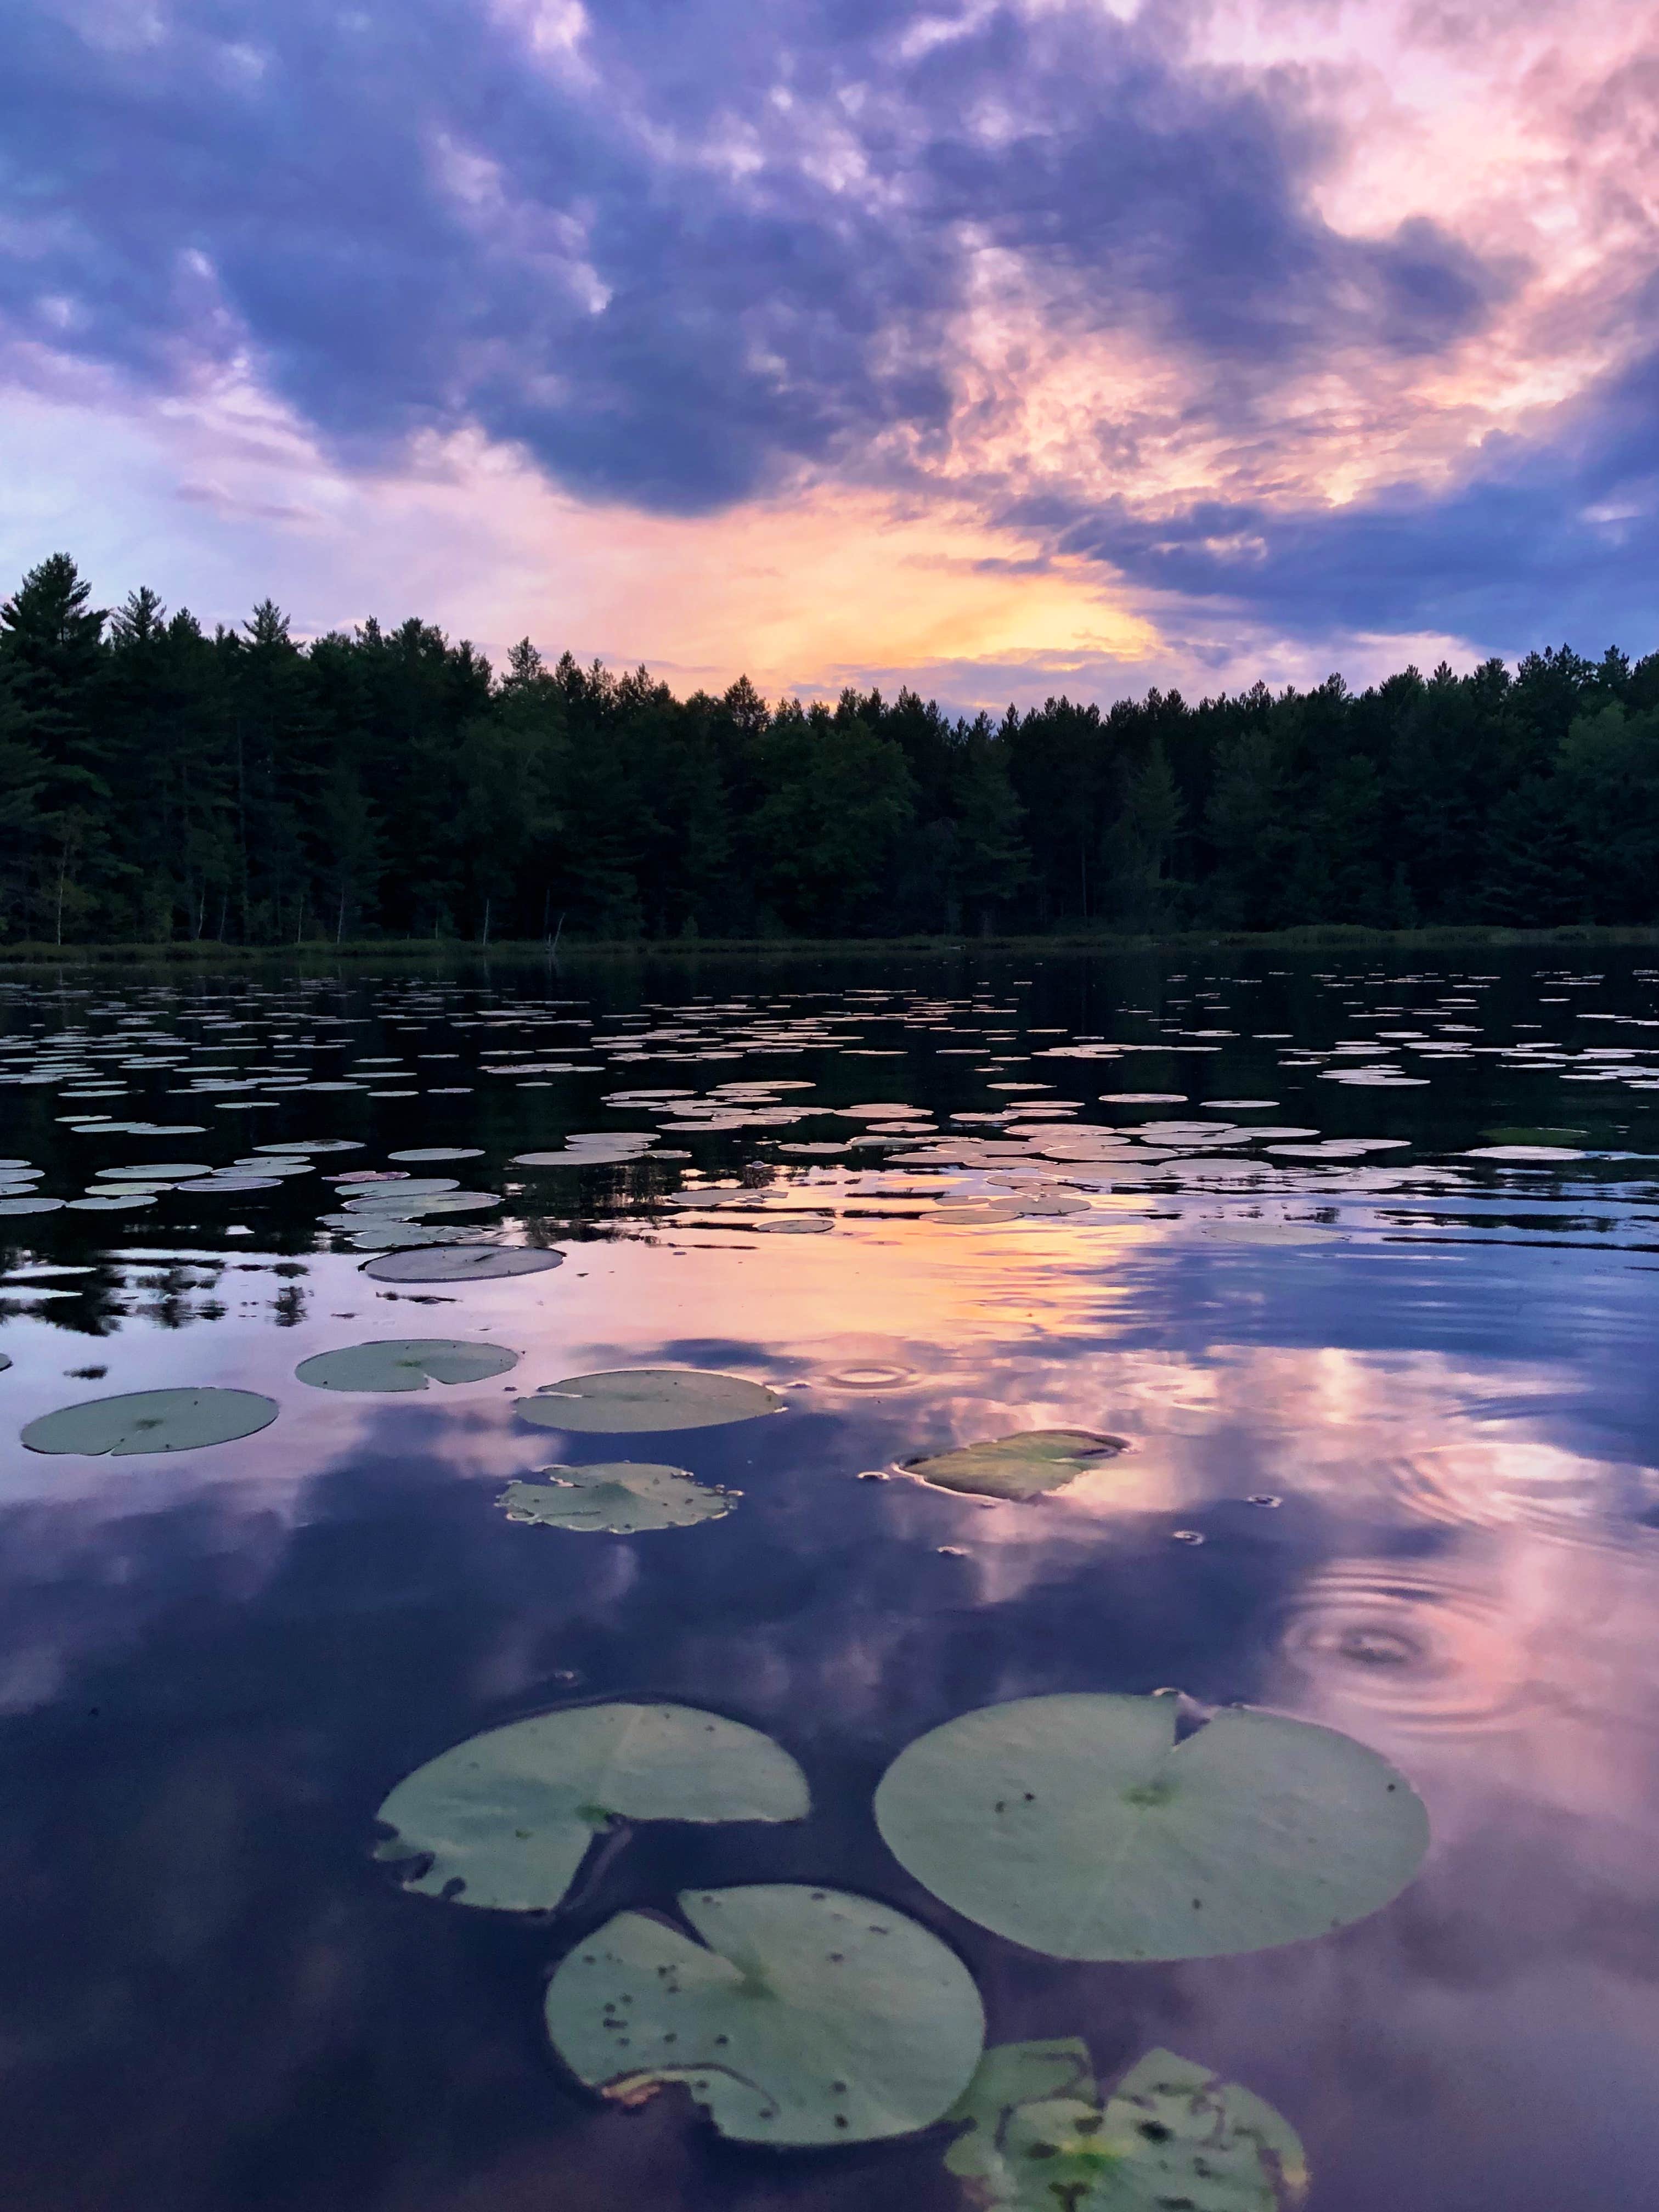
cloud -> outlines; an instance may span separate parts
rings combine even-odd
[[[1183,70],[1150,39],[1087,6],[965,16],[948,40],[914,42],[921,8],[752,9],[732,0],[612,7],[597,17],[522,5],[483,15],[452,0],[363,8],[179,5],[139,50],[112,48],[52,0],[26,0],[0,115],[28,208],[5,258],[5,306],[16,327],[153,380],[246,343],[282,395],[349,448],[465,422],[524,444],[567,486],[674,511],[708,509],[774,482],[794,465],[854,459],[895,429],[921,449],[951,422],[961,313],[981,254],[1008,253],[1065,292],[1064,314],[1084,324],[1142,324],[1198,360],[1272,369],[1335,343],[1434,352],[1475,325],[1504,280],[1420,215],[1374,240],[1342,237],[1309,206],[1304,186],[1323,148],[1291,90]]]
[[[68,394],[111,376],[131,410],[191,407],[234,385],[256,390],[330,471],[380,487],[467,441],[538,472],[580,530],[616,541],[606,512],[706,521],[926,509],[953,546],[977,514],[988,555],[1066,571],[1070,596],[1112,598],[1118,634],[1196,601],[1202,618],[1305,640],[1401,629],[1510,645],[1543,620],[1647,621],[1627,569],[1654,513],[1650,337],[1659,249],[1646,97],[1659,47],[1642,10],[1614,0],[1587,34],[1562,0],[1536,0],[1506,41],[1469,10],[1403,0],[1155,0],[1138,11],[1085,0],[404,0],[256,8],[251,0],[18,0],[0,92],[8,211],[0,222],[0,373]],[[1026,592],[1034,632],[989,623],[989,655],[1076,656],[1048,589]],[[954,667],[988,601],[963,560],[964,620],[914,627]],[[301,529],[315,507],[266,490],[244,520]],[[211,468],[184,467],[200,514],[223,503]]]

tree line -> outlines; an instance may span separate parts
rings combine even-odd
[[[681,700],[647,674],[545,659],[526,639],[498,674],[474,647],[417,620],[300,641],[269,600],[240,628],[212,630],[141,587],[114,611],[96,609],[71,557],[54,554],[0,606],[0,941],[276,944],[387,938],[603,939],[1278,928],[1303,924],[1650,924],[1659,919],[1659,653],[1587,659],[1567,647],[1425,677],[1413,666],[1356,694],[1335,674],[1320,686],[1187,700],[1172,690],[1101,707],[1060,697],[1021,713],[954,719],[913,692],[844,691],[836,705],[764,701],[748,681]]]

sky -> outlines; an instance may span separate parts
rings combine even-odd
[[[9,0],[0,104],[0,578],[67,549],[108,605],[142,582],[208,622],[237,623],[270,593],[304,635],[416,613],[500,657],[514,639],[653,672],[682,692],[749,674],[769,696],[906,683],[959,710],[1177,686],[1188,695],[1520,654],[1542,646],[1659,647],[1659,15],[1639,0]]]

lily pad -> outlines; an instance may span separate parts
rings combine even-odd
[[[1430,1841],[1425,1808],[1402,1776],[1365,1746],[1324,1727],[1252,1709],[1225,1708],[1177,1743],[1177,1699],[1081,1693],[1022,1699],[967,1713],[912,1742],[890,1765],[875,1793],[877,1825],[900,1863],[955,1910],[1006,1936],[1048,1955],[1080,1960],[1160,1960],[1229,1954],[1307,1939],[1363,1918],[1389,1903],[1415,1876]]]
[[[1128,1449],[1126,1438],[1074,1430],[1036,1430],[975,1443],[940,1454],[902,1461],[902,1468],[934,1486],[969,1495],[1015,1501],[1033,1498],[1058,1489]]]
[[[1192,2212],[1291,2212],[1306,2194],[1307,2166],[1300,2139],[1278,2112],[1246,2088],[1222,2081],[1207,2069],[1162,2049],[1149,2052],[1129,2070],[1102,2106],[1088,2049],[1079,2039],[1068,2039],[1000,2046],[987,2051],[970,2084],[946,2117],[969,2124],[945,2154],[945,2168],[963,2181],[975,2204],[1026,2212],[1161,2212],[1177,2204]]]
[[[40,1213],[62,1209],[67,1202],[60,1199],[45,1196],[0,1196],[0,1215],[9,1216]]]
[[[805,1779],[790,1755],[763,1733],[717,1715],[682,1705],[617,1702],[558,1711],[484,1732],[440,1754],[401,1781],[380,1807],[379,1820],[396,1832],[375,1853],[382,1860],[407,1863],[405,1887],[482,1909],[550,1911],[562,1900],[595,1837],[619,1820],[786,1822],[805,1818],[811,1807]]]
[[[568,1954],[552,1978],[545,1997],[548,2033],[561,2057],[584,2082],[628,2105],[670,2083],[684,2085],[720,2134],[736,2141],[799,2147],[878,2141],[911,2133],[939,2119],[971,2077],[982,2046],[985,2021],[977,1990],[963,1964],[934,1936],[903,1915],[859,1895],[800,1885],[774,1884],[682,1893],[678,1906],[699,1940],[641,1912],[621,1912]]]
[[[23,1428],[21,1440],[28,1449],[42,1453],[125,1455],[186,1450],[238,1440],[263,1430],[277,1418],[277,1403],[261,1394],[233,1389],[161,1389],[82,1402],[40,1417]]]
[[[511,1482],[496,1501],[511,1520],[581,1531],[628,1534],[683,1526],[723,1516],[732,1510],[740,1493],[699,1483],[688,1471],[658,1464],[621,1462],[574,1468],[560,1466],[538,1470],[546,1480]]]
[[[519,1413],[538,1425],[575,1433],[617,1434],[677,1431],[730,1424],[784,1410],[785,1400],[765,1386],[724,1374],[688,1370],[642,1368],[577,1376],[546,1386],[519,1402]]]
[[[434,1163],[465,1160],[483,1157],[483,1147],[435,1146],[394,1151],[386,1155],[389,1159],[402,1164]]]
[[[366,1264],[362,1272],[374,1279],[408,1282],[447,1282],[515,1276],[551,1269],[562,1264],[563,1253],[524,1247],[465,1243],[425,1247],[391,1252]]]
[[[399,1392],[425,1390],[432,1381],[449,1385],[485,1379],[511,1370],[521,1355],[505,1347],[454,1340],[418,1339],[372,1341],[313,1355],[295,1367],[296,1378],[313,1387],[343,1391]]]

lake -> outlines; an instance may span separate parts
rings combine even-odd
[[[652,2212],[1287,2206],[1342,2212],[1565,2212],[1644,2202],[1659,2162],[1659,973],[1643,952],[1439,954],[886,954],[336,972],[77,970],[0,981],[0,1412],[6,1424],[0,1637],[5,2160],[19,2212]],[[981,2045],[1028,2045],[1003,2093],[975,2064]]]

